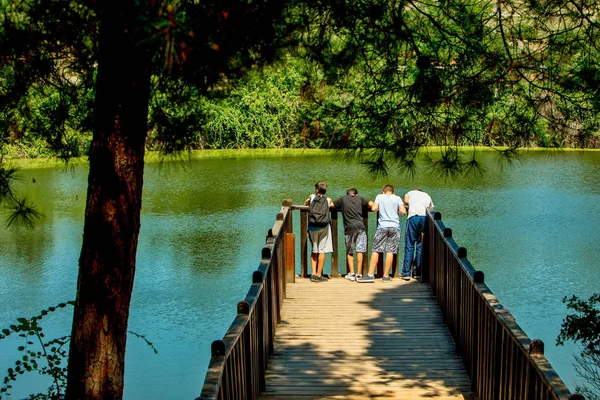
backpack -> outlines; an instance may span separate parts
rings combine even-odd
[[[320,226],[325,227],[329,222],[329,204],[325,196],[316,196],[310,204],[308,212],[308,221],[309,225],[314,226]]]

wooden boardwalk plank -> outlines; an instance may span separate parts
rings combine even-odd
[[[460,359],[455,353],[452,339],[428,285],[414,281],[406,282],[396,279],[389,283],[356,284],[341,278],[335,278],[323,283],[311,283],[308,279],[296,278],[296,283],[287,285],[287,297],[283,305],[282,322],[277,328],[274,353],[269,362],[266,380],[266,391],[261,395],[261,399],[396,399],[471,399],[470,382]]]

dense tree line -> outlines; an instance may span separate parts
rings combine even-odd
[[[390,148],[389,141],[402,144],[467,146],[472,145],[522,147],[599,147],[596,39],[597,22],[585,15],[594,15],[594,4],[528,3],[504,2],[500,4],[450,2],[414,4],[401,8],[394,2],[359,2],[343,7],[325,2],[317,8],[297,6],[287,17],[288,24],[302,28],[291,33],[276,64],[263,67],[247,65],[241,80],[223,79],[214,87],[192,85],[174,74],[159,74],[152,77],[148,119],[149,133],[145,148],[152,150],[307,147]],[[29,38],[38,46],[20,59],[3,63],[0,78],[11,91],[2,94],[2,100],[12,106],[0,108],[1,141],[4,154],[21,157],[88,155],[91,141],[97,32],[92,9],[66,1],[47,10],[68,10],[68,15],[45,14],[46,26],[27,26]],[[45,38],[66,19],[71,29],[60,28],[65,42],[55,44]],[[176,62],[186,54],[178,55],[173,45],[164,49],[167,63]],[[6,1],[4,22],[10,22],[16,5]],[[56,58],[64,52],[67,43],[69,57]],[[183,26],[174,26],[172,34],[177,35]],[[173,23],[166,17],[158,23]]]

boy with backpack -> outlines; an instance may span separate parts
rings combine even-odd
[[[304,205],[309,205],[308,218],[308,236],[312,246],[311,263],[311,267],[312,273],[310,278],[311,282],[326,282],[327,278],[323,277],[322,273],[325,260],[325,253],[333,253],[333,245],[329,217],[330,207],[334,207],[332,200],[325,196],[327,189],[327,183],[320,181],[315,184],[315,194],[311,194],[308,199],[305,200]]]
[[[366,229],[363,220],[363,209],[372,207],[374,203],[358,195],[358,191],[354,188],[350,188],[345,195],[334,201],[335,208],[340,210],[343,216],[344,228],[345,242],[347,253],[347,263],[350,271],[346,274],[345,278],[351,281],[362,278],[362,269],[363,257],[367,250],[367,242]],[[357,274],[354,273],[354,254],[356,254],[357,264]]]

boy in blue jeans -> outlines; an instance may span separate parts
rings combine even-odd
[[[422,235],[425,225],[426,211],[434,206],[431,198],[428,194],[420,189],[408,191],[404,198],[404,203],[408,205],[407,221],[405,239],[405,249],[402,273],[403,279],[407,281],[410,280],[410,268],[414,260],[414,275],[417,280],[421,275],[421,263]]]

